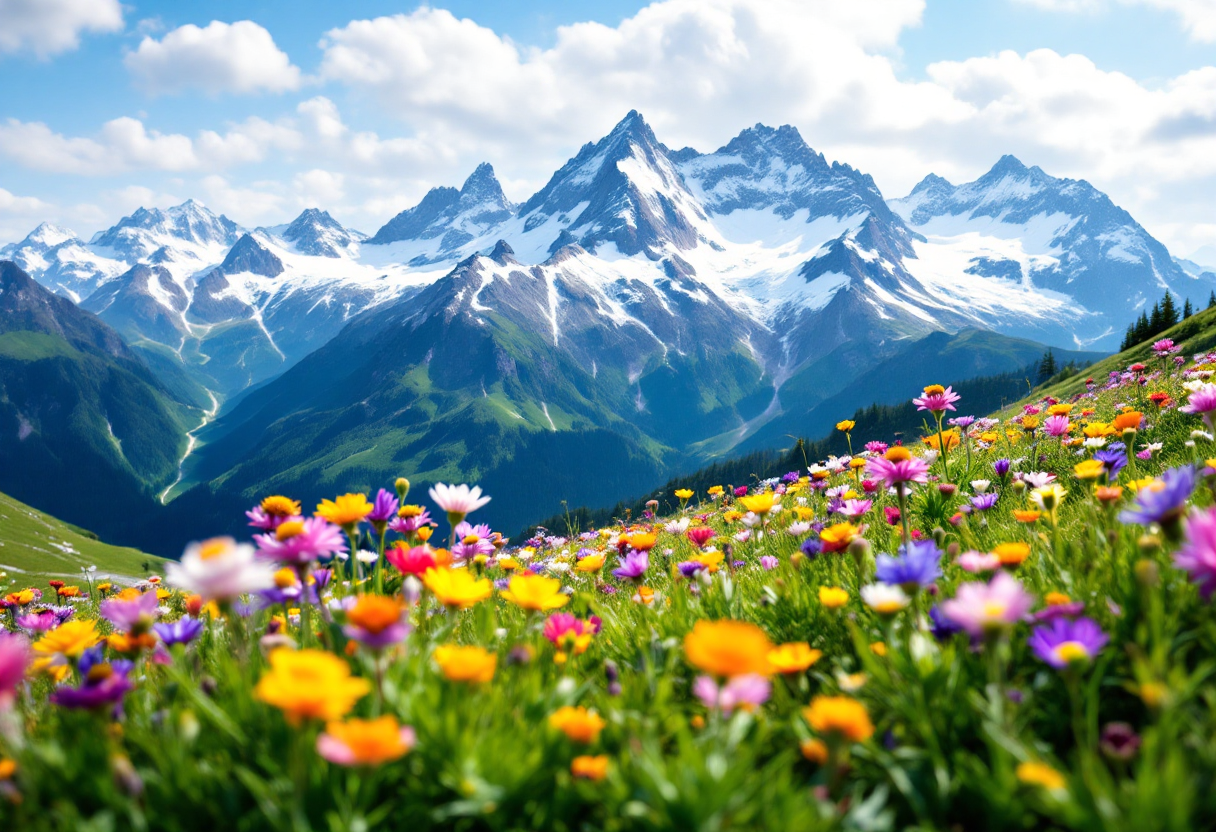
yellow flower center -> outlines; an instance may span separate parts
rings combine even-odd
[[[283,541],[299,535],[304,532],[304,523],[301,521],[288,521],[279,525],[276,530],[276,536],[278,540]]]

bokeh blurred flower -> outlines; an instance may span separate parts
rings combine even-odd
[[[376,766],[399,759],[408,753],[415,745],[415,735],[412,727],[400,725],[395,716],[385,715],[371,720],[351,719],[344,722],[330,721],[326,727],[326,731],[317,737],[316,750],[320,756],[332,763],[344,766]]]
[[[432,655],[445,678],[450,681],[469,683],[488,683],[493,679],[497,665],[497,654],[476,646],[459,646],[450,644],[437,647]]]
[[[572,741],[584,744],[593,743],[607,723],[596,713],[581,706],[563,706],[549,716],[548,722],[550,726],[566,735]]]
[[[1044,662],[1058,669],[1078,664],[1088,664],[1101,650],[1109,639],[1096,622],[1089,618],[1084,617],[1074,620],[1056,617],[1049,625],[1036,627],[1027,641],[1036,655]]]
[[[424,574],[422,580],[427,589],[431,591],[442,604],[453,609],[466,609],[490,597],[493,591],[493,585],[489,579],[478,579],[466,569],[452,569],[440,567],[428,570]]]
[[[705,672],[718,677],[730,677],[748,674],[769,675],[772,671],[768,656],[773,646],[767,635],[756,625],[745,622],[725,619],[716,621],[699,620],[695,623],[692,631],[685,636],[684,643],[685,654],[690,664]]]
[[[279,648],[269,654],[270,669],[264,674],[255,687],[256,698],[281,710],[291,724],[296,725],[307,719],[336,720],[346,715],[354,706],[356,702],[370,691],[371,685],[366,679],[352,677],[349,665],[339,657],[321,650],[295,650]]]
[[[247,544],[239,544],[231,538],[224,537],[189,544],[179,562],[171,562],[166,567],[166,579],[173,586],[201,597],[204,601],[229,602],[243,595],[271,588],[275,585],[273,566],[257,558],[253,547]]]
[[[813,698],[809,706],[802,711],[807,722],[816,733],[827,738],[840,739],[850,742],[863,742],[872,736],[874,728],[865,705],[855,699],[845,696],[827,696],[821,695]]]
[[[563,594],[561,580],[527,573],[511,577],[507,589],[500,593],[504,599],[524,609],[534,611],[544,611],[562,607],[569,602],[570,596]]]
[[[728,717],[737,709],[751,711],[764,704],[771,696],[771,684],[766,677],[756,674],[745,674],[733,677],[720,686],[711,676],[699,676],[693,683],[693,693],[707,709],[719,711]]]
[[[960,585],[954,598],[943,602],[941,606],[944,614],[976,638],[1004,631],[1022,618],[1029,610],[1033,600],[1018,581],[1007,572],[999,572],[989,583],[967,582]]]
[[[768,660],[774,672],[781,674],[788,674],[802,672],[806,670],[818,661],[822,656],[822,651],[810,648],[808,642],[793,642],[779,645],[768,653]]]

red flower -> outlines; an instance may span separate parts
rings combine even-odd
[[[426,546],[415,547],[407,550],[404,546],[398,544],[386,552],[385,556],[388,561],[402,573],[421,577],[428,569],[436,568],[437,563],[432,551]]]

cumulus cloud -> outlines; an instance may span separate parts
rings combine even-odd
[[[1207,43],[1216,42],[1216,2],[1212,0],[1018,0],[1024,3],[1053,11],[1072,12],[1090,12],[1103,10],[1116,5],[1137,5],[1150,7],[1171,12],[1178,16],[1184,28],[1194,40]]]
[[[268,31],[254,22],[246,20],[230,24],[215,20],[203,29],[191,23],[170,31],[160,41],[150,36],[143,39],[136,50],[125,56],[124,63],[139,85],[152,94],[176,93],[189,89],[199,89],[210,94],[231,93],[278,92],[297,89],[301,82],[301,71],[292,64],[287,54],[279,49]]]
[[[0,0],[0,53],[30,51],[42,58],[78,48],[82,32],[114,32],[123,29],[123,10],[118,0]]]

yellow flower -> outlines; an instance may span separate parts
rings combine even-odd
[[[432,655],[446,679],[456,682],[483,683],[490,682],[495,674],[497,663],[497,655],[477,646],[442,645],[436,648]]]
[[[1088,459],[1074,465],[1074,474],[1078,480],[1095,480],[1102,476],[1105,472],[1105,466],[1101,461],[1094,459]]]
[[[773,647],[765,632],[753,624],[731,620],[709,621],[699,619],[684,640],[685,653],[690,664],[705,672],[722,677],[728,677],[753,673],[767,675],[773,671],[767,656]]]
[[[999,438],[999,434],[993,431],[985,431],[980,434],[980,440],[990,444],[997,442]]]
[[[18,606],[25,606],[31,603],[35,600],[35,593],[33,589],[27,589],[10,593],[5,596],[5,602]]]
[[[1108,424],[1100,422],[1094,422],[1087,425],[1083,428],[1084,435],[1089,438],[1100,438],[1114,434],[1115,430]]]
[[[935,384],[924,387],[923,390],[924,395],[928,396],[944,394],[945,390],[944,386],[939,384]]]
[[[1160,481],[1150,477],[1131,480],[1126,485],[1133,493],[1137,493],[1141,490],[1147,488],[1151,490],[1160,487]]]
[[[1023,542],[1010,542],[997,545],[991,550],[991,554],[995,555],[1003,566],[1016,566],[1024,562],[1029,555],[1030,551],[1029,545]]]
[[[694,495],[694,491],[690,489],[678,489],[673,493],[680,501],[687,501]]]
[[[849,600],[849,593],[844,589],[836,587],[828,587],[824,586],[819,588],[818,597],[821,604],[830,609],[834,610],[844,606]]]
[[[889,651],[885,642],[877,641],[871,643],[869,646],[872,653],[879,657],[885,657]]]
[[[850,697],[844,696],[816,696],[808,707],[803,710],[803,715],[814,731],[821,735],[837,735],[851,742],[862,742],[872,736],[874,729],[864,704]]]
[[[715,497],[724,494],[724,487],[720,485],[716,485],[707,489],[707,494],[712,497]]]
[[[951,429],[943,432],[940,438],[936,433],[922,438],[922,442],[930,448],[934,450],[940,450],[941,441],[944,440],[947,451],[952,450],[960,444],[960,436],[957,429]]]
[[[1053,515],[1068,492],[1058,484],[1053,483],[1033,490],[1030,495],[1031,502],[1046,513]]]
[[[101,641],[101,636],[96,629],[96,622],[92,620],[70,620],[45,634],[33,647],[34,652],[46,656],[63,656],[71,658],[79,657],[85,650]]]
[[[710,574],[718,571],[724,559],[724,554],[718,550],[713,552],[699,552],[689,558],[689,561],[704,564]]]
[[[744,516],[743,512],[732,510],[724,513],[723,518],[724,522],[731,524],[739,521]]]
[[[855,421],[846,419],[836,423],[835,427],[839,431],[848,433],[854,429],[856,425]]]
[[[353,719],[343,722],[332,721],[326,725],[326,733],[317,738],[317,752],[332,762],[349,766],[376,766],[401,758],[411,750],[414,741],[412,729],[402,727],[394,716],[386,715],[379,718],[369,720]]]
[[[641,551],[648,551],[654,547],[657,541],[657,535],[653,533],[641,532],[634,532],[634,533],[622,536],[621,540],[625,541],[630,548]]]
[[[493,585],[489,579],[478,580],[466,569],[431,568],[427,570],[423,576],[423,584],[446,606],[456,609],[465,609],[490,597],[493,591]]]
[[[810,648],[807,642],[795,642],[780,645],[768,653],[768,661],[776,672],[782,674],[796,673],[804,671],[817,662],[822,657],[822,651]]]
[[[335,525],[348,528],[356,525],[360,522],[373,510],[373,506],[362,493],[349,493],[338,497],[334,500],[324,500],[317,506],[316,515]]]
[[[847,548],[852,541],[861,532],[860,528],[848,522],[841,522],[823,529],[820,533],[820,538],[823,544],[824,553],[840,552]]]
[[[581,706],[577,707],[564,706],[549,716],[549,725],[553,728],[560,731],[573,741],[585,744],[593,743],[607,723],[595,713]]]
[[[1016,776],[1021,782],[1042,787],[1049,790],[1059,790],[1065,788],[1067,784],[1065,777],[1059,772],[1047,764],[1035,762],[1023,762],[1016,768]]]
[[[1051,405],[1047,410],[1048,415],[1068,415],[1075,405],[1066,403],[1058,403],[1054,405]]]
[[[321,650],[293,650],[281,648],[270,653],[270,670],[262,676],[255,689],[256,698],[283,711],[288,721],[295,725],[306,719],[336,720],[348,713],[359,699],[370,691],[371,685],[367,680],[351,676],[349,664],[332,654]]]
[[[505,571],[512,571],[520,568],[521,564],[514,557],[508,556],[504,556],[497,559],[497,565]]]
[[[776,503],[776,495],[772,492],[765,492],[760,494],[744,496],[738,498],[738,503],[749,512],[762,516],[768,514],[774,507]]]
[[[606,755],[581,755],[574,758],[571,763],[571,772],[574,777],[589,780],[595,782],[602,781],[607,775],[609,759]]]
[[[282,496],[275,495],[264,498],[260,505],[265,514],[280,517],[300,516],[301,512],[301,502]]]
[[[501,592],[503,598],[524,609],[535,611],[541,611],[560,608],[569,602],[570,596],[561,593],[561,580],[528,573],[515,576],[510,579],[508,589]]]
[[[591,573],[599,571],[603,566],[605,562],[605,555],[601,553],[595,553],[585,556],[577,561],[575,567],[576,571],[587,573]]]
[[[799,520],[806,521],[813,520],[816,514],[814,508],[807,506],[797,505],[792,507],[794,512]]]

